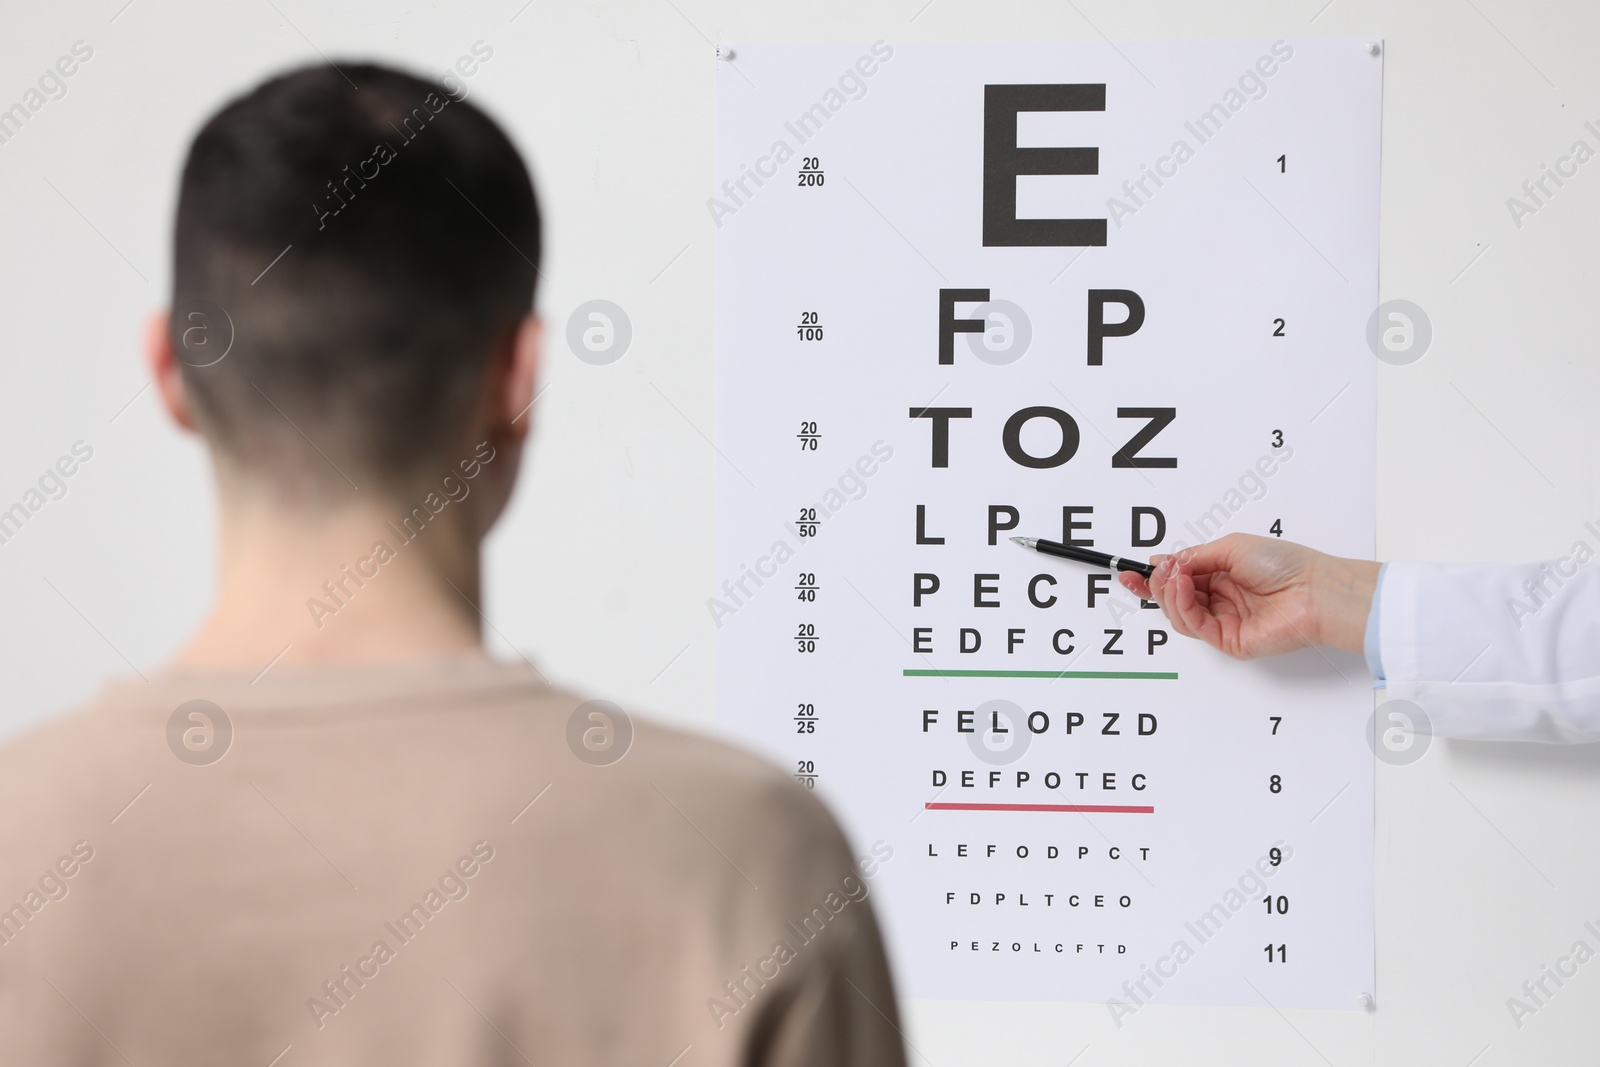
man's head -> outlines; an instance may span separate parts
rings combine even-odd
[[[383,495],[403,495],[469,456],[477,442],[500,435],[495,447],[520,441],[529,421],[515,418],[530,398],[536,330],[530,316],[540,247],[539,216],[527,170],[514,147],[491,119],[442,87],[380,66],[342,64],[307,68],[271,79],[216,113],[195,137],[182,175],[176,221],[173,308],[150,337],[152,369],[174,416],[204,433],[224,473],[277,495],[322,504],[370,487]]]

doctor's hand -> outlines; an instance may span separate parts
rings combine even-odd
[[[1179,634],[1199,639],[1234,658],[1246,659],[1280,654],[1312,645],[1325,645],[1361,654],[1380,563],[1341,558],[1276,538],[1234,534],[1170,555],[1151,556],[1155,572],[1148,581],[1134,572],[1120,572],[1119,581],[1134,594],[1158,604]]]

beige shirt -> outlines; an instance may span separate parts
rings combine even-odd
[[[902,1035],[869,892],[887,846],[850,847],[819,801],[781,771],[727,745],[635,719],[627,753],[608,765],[626,731],[584,714],[568,733],[580,697],[544,685],[527,666],[464,662],[413,668],[274,668],[260,679],[193,674],[114,684],[94,705],[0,749],[0,1037],[6,1063],[49,1065],[516,1065],[903,1064]],[[174,710],[191,699],[210,700],[227,715],[195,717]]]

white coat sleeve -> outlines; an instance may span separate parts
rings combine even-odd
[[[1390,562],[1384,569],[1375,613],[1381,668],[1391,698],[1410,700],[1424,710],[1436,735],[1458,738],[1566,743],[1600,741],[1600,567],[1583,566],[1574,556],[1546,563],[1514,565],[1454,565]]]

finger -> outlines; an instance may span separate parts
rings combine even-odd
[[[1221,624],[1202,602],[1195,585],[1195,580],[1186,563],[1180,563],[1174,576],[1170,583],[1171,591],[1170,599],[1173,613],[1191,631],[1191,635],[1220,650],[1222,634]]]
[[[1163,607],[1163,612],[1168,620],[1174,632],[1186,638],[1199,640],[1198,636],[1193,630],[1171,607]]]
[[[1149,599],[1159,604],[1162,602],[1166,582],[1170,565],[1166,561],[1171,557],[1164,557],[1155,560],[1151,575],[1146,581],[1146,585],[1150,592]]]
[[[1162,606],[1162,610],[1175,632],[1190,639],[1201,640],[1200,636],[1178,608],[1176,601],[1176,594],[1177,590],[1176,581],[1167,581],[1164,591],[1164,602]]]
[[[1179,635],[1192,638],[1196,635],[1174,608],[1172,575],[1175,571],[1175,562],[1172,557],[1164,557],[1156,566],[1149,583],[1153,599],[1158,605],[1169,622]]]
[[[1155,597],[1153,579],[1164,561],[1172,557],[1167,554],[1153,554],[1148,560],[1153,574],[1148,578],[1135,572],[1122,572],[1122,581],[1125,587],[1146,601],[1157,602]]]
[[[1179,562],[1187,566],[1192,576],[1199,578],[1219,570],[1225,570],[1229,568],[1238,546],[1236,539],[1227,537],[1183,549],[1175,556]]]

